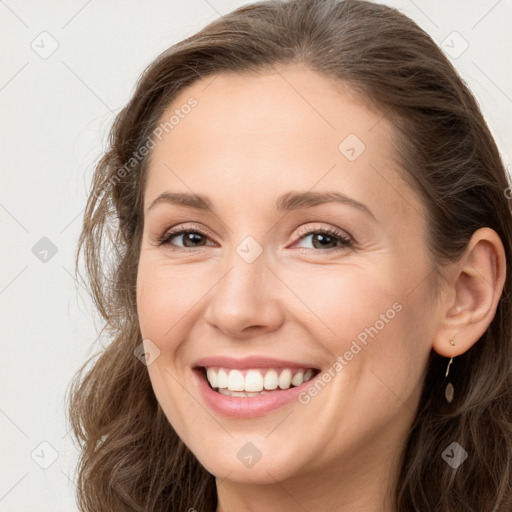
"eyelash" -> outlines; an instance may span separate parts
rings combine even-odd
[[[317,229],[311,229],[302,234],[299,234],[299,242],[310,235],[318,234],[329,235],[339,240],[339,247],[330,248],[325,250],[304,248],[302,247],[298,249],[301,253],[308,254],[312,252],[322,252],[329,253],[347,249],[353,246],[353,242],[351,238],[343,235],[343,233],[334,229],[326,228],[321,228]],[[210,235],[196,228],[185,229],[181,229],[178,227],[165,232],[158,240],[158,245],[160,246],[167,245],[172,246],[169,241],[176,236],[191,233],[197,234],[206,238],[211,238]],[[189,252],[197,249],[194,248],[189,248],[185,247],[173,246],[173,249]]]

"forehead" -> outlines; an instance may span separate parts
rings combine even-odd
[[[218,196],[219,201],[225,200],[247,205],[252,201],[261,207],[266,201],[270,205],[276,196],[291,189],[299,190],[310,189],[342,191],[363,202],[379,204],[406,212],[414,202],[417,210],[422,207],[402,179],[392,141],[393,127],[385,117],[361,98],[352,88],[341,82],[336,82],[306,68],[291,66],[264,73],[228,73],[211,76],[197,81],[180,92],[161,118],[162,124],[174,116],[172,126],[165,131],[152,151],[146,190],[148,200],[158,195],[165,188]]]

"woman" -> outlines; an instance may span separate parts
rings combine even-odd
[[[280,511],[512,511],[512,359],[510,297],[511,218],[504,165],[473,97],[435,43],[409,19],[391,8],[357,0],[295,0],[262,2],[239,8],[164,52],[145,71],[130,102],[114,121],[109,149],[96,169],[80,242],[96,303],[106,322],[111,344],[77,375],[70,392],[70,419],[82,451],[78,476],[79,502],[82,511]]]

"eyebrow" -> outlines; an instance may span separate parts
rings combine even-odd
[[[305,192],[288,192],[278,197],[274,205],[278,211],[290,211],[308,208],[328,203],[336,203],[347,204],[357,208],[376,220],[375,216],[368,207],[364,204],[341,193],[329,191],[323,192],[316,192],[309,191]],[[203,195],[191,193],[185,193],[163,192],[149,206],[146,211],[148,212],[160,203],[172,204],[200,210],[209,210],[214,211],[212,203],[209,198]]]

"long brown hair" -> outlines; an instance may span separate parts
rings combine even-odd
[[[505,191],[509,185],[495,142],[470,91],[432,39],[405,15],[388,7],[359,0],[271,0],[240,7],[162,53],[144,72],[128,105],[118,114],[111,130],[108,149],[95,170],[77,253],[77,266],[84,255],[89,285],[96,304],[105,321],[108,347],[85,362],[68,389],[70,423],[81,450],[77,476],[79,507],[83,512],[118,511],[163,512],[194,509],[200,512],[214,511],[217,504],[215,477],[206,471],[176,434],[157,402],[145,367],[132,353],[142,340],[136,313],[136,278],[143,220],[142,199],[148,156],[140,157],[140,148],[153,138],[158,121],[178,92],[202,77],[225,72],[266,72],[279,65],[299,63],[327,77],[350,85],[394,123],[397,151],[404,176],[421,196],[427,209],[428,242],[431,259],[441,275],[443,263],[458,260],[475,230],[486,225],[496,231],[503,241],[507,263],[512,262],[512,217]],[[512,511],[512,421],[511,264],[507,264],[505,285],[495,315],[485,334],[466,353],[454,359],[451,370],[457,395],[450,405],[443,400],[445,359],[432,350],[419,407],[404,448],[395,496],[399,511],[508,512]],[[442,451],[455,440],[470,454],[456,471],[441,458]]]

